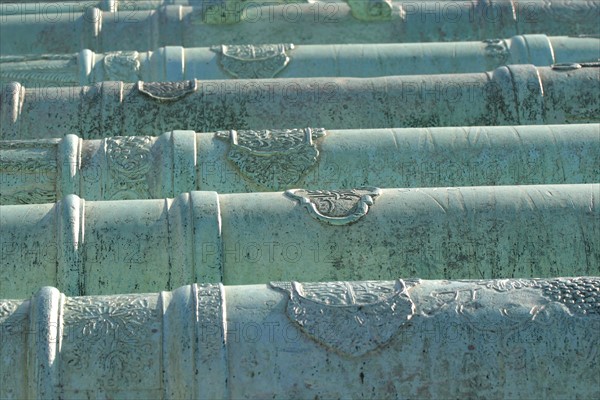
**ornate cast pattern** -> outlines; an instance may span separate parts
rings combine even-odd
[[[119,51],[115,52],[106,53],[103,60],[104,72],[104,80],[122,81],[129,82],[136,82],[140,77],[139,73],[140,67],[140,63],[138,58],[139,53],[135,51]]]
[[[75,86],[79,85],[78,54],[53,54],[51,55],[8,55],[0,56],[0,80],[4,82],[16,81],[24,83],[27,86]]]
[[[559,2],[555,0],[543,0],[541,6],[544,12],[542,13],[534,13],[530,11],[526,13],[526,18],[536,21],[540,15],[551,15],[556,18],[562,23],[567,24],[581,25],[581,15],[586,14],[598,14],[599,8],[598,2],[594,0],[580,0],[576,1],[568,0],[563,0]]]
[[[506,63],[509,59],[510,55],[508,48],[505,41],[501,39],[489,39],[482,42],[486,44],[484,51],[485,51],[485,56],[493,60],[493,65],[502,65]]]
[[[0,321],[1,321],[13,314],[21,302],[19,301],[14,301],[6,300],[1,303],[0,304]]]
[[[149,97],[161,101],[173,101],[182,98],[191,93],[195,92],[197,89],[197,80],[187,80],[189,81],[171,82],[148,82],[138,81],[138,90]]]
[[[319,153],[317,148],[313,141],[326,135],[325,129],[308,129],[268,130],[254,131],[250,130],[236,131],[222,131],[216,132],[216,137],[221,139],[230,141],[231,145],[228,154],[228,158],[240,171],[243,176],[258,186],[272,190],[278,190],[289,187],[299,181],[302,176],[316,163]]]
[[[41,139],[34,141],[21,141],[17,140],[11,141],[0,141],[0,171],[12,171],[29,173],[50,172],[55,172],[57,167],[56,154],[57,147],[61,139]]]
[[[477,283],[491,289],[501,292],[525,288],[535,288],[542,289],[543,295],[550,300],[562,303],[574,314],[587,315],[593,314],[600,317],[600,277],[581,277],[579,278],[537,279],[514,279],[500,280],[478,281]]]
[[[392,16],[392,4],[390,0],[346,0],[351,9],[353,17],[363,21],[370,21],[389,20]]]
[[[345,225],[353,223],[357,221],[368,213],[369,207],[374,204],[374,199],[382,192],[377,188],[366,187],[366,188],[347,190],[312,190],[296,189],[285,191],[286,196],[297,201],[308,209],[310,215],[317,220],[333,225]]]
[[[116,382],[127,382],[133,386],[142,380],[141,374],[148,374],[148,367],[155,364],[156,355],[154,355],[155,344],[151,337],[158,332],[160,327],[160,319],[156,310],[151,307],[151,300],[146,296],[95,296],[93,297],[82,297],[68,298],[64,306],[64,323],[66,335],[74,335],[77,339],[64,339],[62,355],[65,366],[78,370],[90,371],[90,376],[98,376],[98,387],[114,387]]]
[[[207,354],[206,360],[207,362],[222,352],[225,345],[224,338],[224,315],[222,295],[222,288],[220,284],[196,284],[197,290],[197,309],[196,313],[198,325],[202,330],[199,339],[205,354]],[[210,340],[216,337],[218,340]]]
[[[378,281],[352,282],[312,283],[301,284],[296,282],[288,283],[272,282],[270,286],[288,292],[287,315],[293,322],[297,323],[305,334],[320,343],[343,354],[356,357],[361,356],[384,345],[394,337],[398,331],[415,314],[415,306],[408,294],[404,280],[386,282]]]
[[[127,137],[117,137],[105,139],[105,146],[111,180],[107,194],[107,198],[118,200],[123,199],[128,199],[145,198],[149,197],[149,188],[147,180],[147,175],[151,167],[151,147],[153,142],[151,137],[145,136],[131,136]]]
[[[34,142],[30,141],[4,141],[0,143],[0,176],[8,182],[11,176],[16,177],[21,182],[17,185],[11,184],[4,185],[0,184],[0,204],[17,204],[48,203],[56,201],[57,148],[60,139],[42,139]]]
[[[294,49],[294,44],[265,44],[263,45],[224,45],[211,47],[211,50],[220,54],[219,62],[222,68],[228,73],[234,77],[248,79],[265,79],[274,77],[287,66],[290,60],[286,52]]]
[[[56,193],[55,188],[47,189],[38,187],[11,193],[1,193],[2,204],[40,204],[57,202]]]

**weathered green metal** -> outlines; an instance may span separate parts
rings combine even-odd
[[[0,84],[16,81],[27,87],[38,86],[68,86],[85,85],[107,80],[128,82],[147,81],[178,81],[188,79],[274,78],[323,77],[372,77],[392,75],[436,74],[482,72],[507,64],[533,64],[537,66],[549,66],[556,63],[591,62],[600,60],[600,39],[591,37],[548,37],[544,35],[521,35],[505,40],[496,39],[477,42],[452,42],[393,44],[296,45],[290,44],[252,45],[226,45],[203,48],[185,48],[178,46],[168,46],[147,52],[125,51],[100,53],[84,50],[78,54],[11,56],[0,56]]]
[[[71,295],[141,292],[169,290],[188,282],[222,282],[226,284],[251,284],[293,279],[313,281],[379,279],[393,279],[398,276],[418,276],[434,279],[549,277],[559,275],[598,275],[600,271],[600,184],[554,185],[397,189],[380,189],[369,187],[347,190],[313,190],[295,189],[282,193],[218,194],[214,192],[192,192],[173,199],[104,201],[92,202],[70,194],[57,204],[0,206],[0,232],[3,256],[0,262],[0,293],[9,298],[29,295],[41,286],[54,285]]]
[[[174,197],[181,193],[196,190],[212,190],[220,193],[277,191],[299,186],[307,189],[356,187],[368,183],[380,187],[413,187],[591,183],[600,182],[600,124],[574,124],[570,125],[351,130],[296,129],[257,131],[224,131],[213,133],[196,133],[192,131],[177,131],[165,133],[159,137],[117,137],[100,140],[82,140],[72,134],[62,139],[0,142],[0,204],[53,203],[67,194],[76,194],[88,200],[108,200]]]
[[[312,127],[322,127],[326,129],[365,129],[369,128],[538,124],[591,123],[600,121],[600,98],[597,93],[600,80],[600,63],[535,67],[531,65],[517,65],[502,67],[490,72],[474,74],[424,75],[371,78],[311,78],[260,80],[228,80],[139,83],[107,82],[85,87],[26,88],[17,83],[4,86],[0,105],[1,139],[18,139],[60,137],[66,134],[78,134],[84,139],[115,136],[158,135],[171,130],[190,130],[205,132],[227,129],[282,129]]]
[[[360,1],[351,1],[355,9],[345,3],[320,2],[296,4],[281,4],[253,2],[237,3],[233,8],[220,4],[210,7],[195,7],[170,5],[154,10],[104,12],[97,8],[86,8],[85,13],[62,13],[3,15],[0,27],[0,45],[3,54],[27,54],[72,53],[87,48],[97,52],[130,50],[147,51],[163,46],[206,47],[218,44],[252,44],[273,43],[274,38],[281,43],[310,44],[337,43],[389,43],[406,42],[480,40],[491,38],[505,38],[524,33],[535,33],[551,35],[599,34],[600,7],[598,1],[579,1],[565,0],[518,2],[510,0],[470,0],[451,2],[427,1],[405,1],[391,4],[385,1]],[[363,21],[374,18],[379,21]]]
[[[68,297],[54,288],[44,287],[28,300],[0,300],[0,375],[3,379],[0,398],[80,399],[84,398],[163,399],[308,398],[370,398],[387,399],[422,397],[444,399],[480,396],[497,399],[532,398],[598,398],[600,301],[600,277],[440,281],[405,279],[385,281],[304,283],[275,281],[269,285],[232,286],[196,284],[181,287],[171,292],[83,297]]]

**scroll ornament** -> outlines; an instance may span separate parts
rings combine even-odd
[[[117,51],[115,52],[110,52],[106,54],[103,60],[104,72],[104,80],[134,82],[140,80],[140,68],[139,53],[135,51]]]
[[[402,280],[388,282],[382,281],[313,283],[293,283],[272,282],[271,287],[289,292],[287,315],[294,322],[310,337],[328,347],[343,354],[356,357],[361,356],[383,345],[394,337],[402,326],[411,319],[415,312],[415,306],[407,292],[407,284]]]
[[[244,79],[264,79],[273,78],[287,66],[290,60],[286,52],[294,49],[294,44],[265,44],[263,45],[224,45],[211,47],[211,50],[220,54],[219,61],[222,68],[228,73],[234,77]]]
[[[314,129],[306,128],[307,129],[219,131],[215,134],[217,138],[230,141],[230,149],[228,153],[228,159],[239,169],[243,176],[260,187],[276,191],[288,187],[299,181],[304,174],[317,162],[319,151],[313,141],[326,135],[326,131],[321,128]]]
[[[313,190],[295,189],[286,191],[285,194],[290,198],[296,200],[302,205],[306,207],[312,217],[320,221],[333,225],[346,225],[356,222],[368,213],[369,207],[374,204],[374,199],[381,193],[380,189],[368,187],[366,188],[347,190]]]
[[[106,190],[108,198],[116,200],[144,198],[149,197],[149,192],[147,175],[151,168],[151,154],[152,138],[147,136],[131,136],[127,137],[117,137],[106,139],[105,142],[107,159],[109,163],[108,167],[110,172],[110,187]]]
[[[138,81],[137,85],[139,92],[151,98],[161,101],[174,101],[182,98],[196,91],[198,87],[196,80],[187,80],[189,81],[171,82],[148,82]]]

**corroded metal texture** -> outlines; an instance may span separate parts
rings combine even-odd
[[[316,190],[294,189],[282,193],[218,194],[214,192],[193,192],[167,200],[85,201],[71,194],[56,204],[0,206],[2,249],[0,292],[7,297],[27,296],[43,285],[53,285],[70,294],[104,294],[169,290],[190,281],[232,284],[252,284],[284,279],[323,280],[391,279],[400,275],[440,279],[444,278],[543,277],[571,274],[598,276],[600,263],[600,216],[597,208],[600,185],[560,185],[397,189],[380,189],[369,187],[341,190]]]
[[[453,42],[384,44],[295,45],[290,43],[251,45],[224,45],[200,48],[184,48],[180,46],[169,46],[146,52],[126,51],[100,53],[84,50],[78,54],[50,55],[0,56],[0,84],[16,81],[27,87],[44,86],[68,86],[85,85],[108,80],[128,82],[147,81],[179,81],[187,79],[231,79],[321,77],[373,77],[391,75],[437,74],[482,72],[508,64],[533,64],[537,66],[549,66],[556,63],[579,62],[593,62],[600,59],[600,39],[595,37],[549,37],[545,35],[520,35],[509,39],[492,39],[476,42]]]
[[[253,2],[238,2],[232,7],[223,3],[196,7],[169,5],[153,10],[130,10],[107,12],[94,7],[86,8],[84,13],[75,11],[39,14],[15,13],[2,15],[3,22],[0,26],[0,44],[5,54],[36,54],[77,52],[85,48],[98,52],[125,50],[147,51],[162,46],[182,46],[187,47],[210,46],[221,43],[232,44],[251,44],[272,43],[274,38],[283,43],[309,44],[328,43],[381,43],[476,40],[510,37],[517,34],[530,33],[562,35],[597,34],[599,30],[600,6],[596,0],[550,0],[519,2],[512,0],[470,0],[451,2],[423,1],[407,1],[392,3],[382,0],[356,1],[346,2],[320,2],[297,4],[281,4]],[[223,30],[223,23],[230,25]]]
[[[58,139],[0,142],[0,204],[53,203],[67,194],[76,194],[88,200],[108,200],[174,197],[181,193],[194,190],[209,190],[225,193],[275,191],[298,187],[309,189],[357,187],[367,182],[378,187],[412,187],[595,183],[600,181],[600,124],[574,124],[568,125],[439,128],[415,128],[368,130],[289,129],[281,130],[237,130],[212,133],[196,133],[192,131],[172,131],[157,137],[115,137],[99,140],[82,140],[73,135]]]
[[[400,127],[587,123],[600,121],[600,98],[597,93],[600,76],[600,63],[561,64],[550,67],[536,67],[532,65],[515,65],[499,68],[488,73],[398,76],[375,78],[317,78],[162,82],[129,84],[121,82],[105,82],[91,86],[47,88],[26,88],[17,83],[6,85],[0,97],[1,139],[20,139],[54,137],[78,133],[84,139],[114,136],[158,135],[170,130],[191,130],[203,132],[227,129],[285,129],[311,126],[329,129],[354,129]]]
[[[600,277],[576,277],[566,278],[440,281],[401,279],[390,281],[329,282],[316,283],[274,282],[268,285],[224,286],[217,284],[194,284],[169,292],[88,297],[68,297],[53,288],[44,287],[28,300],[0,300],[0,398],[142,398],[146,399],[229,398],[466,398],[480,396],[497,399],[532,398],[597,398],[600,394],[599,385]]]

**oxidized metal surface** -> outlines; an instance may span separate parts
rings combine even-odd
[[[191,398],[287,397],[300,398],[361,396],[391,399],[419,393],[428,398],[451,398],[482,396],[501,399],[546,397],[550,399],[599,397],[597,378],[599,371],[600,277],[555,277],[546,279],[444,280],[397,279],[390,281],[279,282],[268,285],[223,286],[219,284],[185,285],[172,292],[84,297],[68,297],[53,288],[42,288],[29,300],[0,300],[0,374],[4,379],[0,391],[1,397],[22,398],[142,397],[146,399]],[[33,342],[30,326],[42,333]]]

